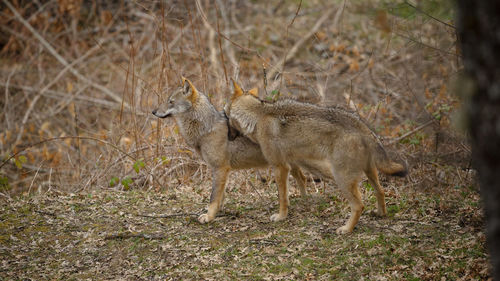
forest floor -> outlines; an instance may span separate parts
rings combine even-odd
[[[369,214],[375,207],[375,197],[369,189],[363,188],[365,211],[353,233],[346,235],[337,235],[334,230],[343,224],[348,214],[348,204],[338,196],[338,189],[310,187],[308,197],[292,196],[289,219],[278,223],[270,223],[269,216],[276,210],[277,196],[274,186],[258,185],[261,189],[243,193],[237,189],[229,190],[224,210],[213,223],[199,224],[196,217],[205,210],[210,182],[202,182],[194,188],[180,187],[161,193],[135,190],[124,192],[102,190],[65,195],[52,192],[28,197],[20,197],[2,202],[0,209],[0,280],[52,280],[106,280],[110,279],[143,280],[354,280],[483,280],[488,278],[488,266],[482,220],[477,191],[464,187],[459,187],[425,191],[410,187],[393,187],[398,180],[391,180],[387,190],[388,217],[380,218]]]

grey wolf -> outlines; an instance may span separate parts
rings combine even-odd
[[[385,195],[378,178],[378,170],[388,175],[403,176],[407,173],[406,165],[396,162],[390,158],[376,136],[355,114],[339,108],[330,108],[289,100],[280,100],[274,103],[270,103],[260,100],[255,90],[245,91],[233,80],[234,92],[225,109],[230,121],[230,125],[259,145],[268,163],[274,167],[279,197],[279,212],[271,216],[272,221],[284,220],[287,216],[288,208],[287,192],[288,180],[288,174],[292,166],[298,166],[324,178],[334,178],[341,191],[350,204],[351,214],[346,224],[337,229],[337,233],[342,234],[351,232],[357,223],[364,208],[358,186],[364,172],[374,189],[377,200],[377,215],[386,216]]]
[[[267,167],[268,164],[258,145],[242,135],[229,137],[228,118],[212,105],[206,95],[198,91],[188,79],[182,77],[182,86],[173,91],[166,101],[151,113],[160,118],[173,117],[179,129],[180,133],[188,145],[194,149],[208,165],[212,171],[212,189],[207,213],[199,216],[199,222],[204,223],[212,221],[223,204],[225,191],[226,180],[230,170],[237,169],[260,168]],[[301,195],[305,195],[305,177],[298,167],[292,165],[291,172],[292,176],[296,179]]]

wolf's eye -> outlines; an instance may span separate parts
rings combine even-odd
[[[169,100],[169,104],[173,105],[172,104],[174,103],[173,100]]]

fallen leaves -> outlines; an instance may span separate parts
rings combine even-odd
[[[449,189],[446,198],[436,202],[433,193],[411,195],[392,191],[386,199],[392,211],[387,219],[364,214],[354,233],[343,236],[335,234],[336,227],[343,222],[349,206],[335,196],[327,196],[315,193],[305,199],[292,197],[289,220],[278,223],[269,223],[268,217],[273,208],[269,209],[268,202],[274,202],[276,192],[266,192],[259,196],[251,192],[243,194],[229,190],[225,210],[212,224],[199,224],[195,219],[205,205],[197,203],[204,197],[186,186],[167,194],[139,191],[120,192],[104,190],[66,195],[53,193],[29,198],[19,198],[3,203],[0,209],[0,278],[63,279],[83,279],[89,276],[100,279],[119,279],[133,277],[140,279],[284,279],[316,280],[321,279],[358,279],[397,280],[409,278],[431,279],[486,278],[489,274],[484,246],[485,239],[478,221],[481,216],[480,210],[471,203],[479,200],[478,193],[463,194],[464,190]],[[371,192],[364,192],[367,212],[376,207],[370,202]],[[200,188],[208,190],[210,182]]]

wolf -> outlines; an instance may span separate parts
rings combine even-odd
[[[278,221],[283,220],[287,217],[288,207],[287,193],[288,175],[291,166],[298,166],[324,178],[333,178],[350,204],[351,213],[347,223],[336,230],[338,234],[350,233],[357,223],[364,208],[358,186],[364,172],[374,189],[377,201],[377,215],[386,216],[385,195],[378,178],[378,171],[395,176],[405,176],[407,172],[406,164],[396,162],[390,158],[374,133],[355,114],[343,109],[334,107],[325,107],[289,100],[281,100],[271,103],[259,99],[256,91],[243,91],[239,85],[233,80],[234,91],[225,108],[226,115],[230,118],[230,125],[254,142],[258,143],[268,163],[274,167],[279,197],[279,212],[271,216],[271,221]]]
[[[205,94],[197,90],[193,85],[191,81],[183,77],[181,86],[171,93],[167,100],[151,113],[160,118],[173,117],[179,129],[181,135],[189,146],[193,148],[209,166],[212,172],[212,189],[207,213],[199,216],[198,221],[203,224],[212,221],[223,204],[225,191],[226,180],[230,170],[237,169],[260,168],[268,167],[268,164],[258,144],[241,135],[230,135],[228,120],[224,113],[216,110]],[[292,165],[291,174],[296,180],[302,196],[306,195],[305,184],[306,179],[299,167]]]

